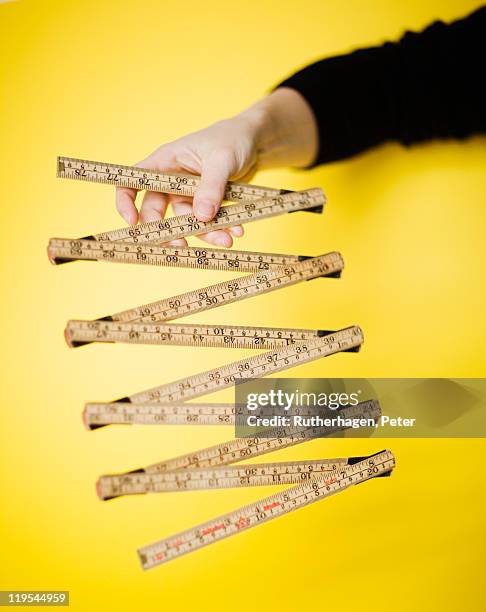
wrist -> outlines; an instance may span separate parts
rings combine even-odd
[[[279,88],[241,113],[239,117],[246,121],[250,129],[256,145],[258,157],[258,167],[265,168],[288,165],[296,167],[305,167],[311,164],[317,155],[318,145],[318,127],[312,109],[300,93],[290,88]]]

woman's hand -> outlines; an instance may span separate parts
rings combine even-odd
[[[216,214],[222,202],[227,181],[234,180],[249,182],[257,169],[279,165],[308,165],[314,157],[317,146],[317,130],[312,112],[304,99],[293,89],[281,88],[239,115],[219,122],[160,147],[136,166],[161,172],[179,172],[200,175],[201,180],[193,198],[149,191],[145,193],[139,213],[135,204],[137,189],[117,188],[116,193],[116,207],[128,224],[158,220],[164,217],[170,202],[176,215],[193,214],[201,221],[210,221]],[[223,230],[212,231],[199,237],[212,244],[224,247],[232,247],[233,237],[243,236],[243,227],[237,226]],[[178,246],[188,245],[184,238],[169,243]]]

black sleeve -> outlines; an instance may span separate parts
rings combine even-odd
[[[419,33],[407,32],[399,42],[388,42],[378,47],[360,49],[349,54],[325,59],[306,67],[278,85],[293,88],[301,93],[313,109],[319,129],[319,150],[314,165],[346,158],[386,141],[397,141],[405,145],[436,138],[464,138],[472,134],[486,132],[486,94],[485,71],[486,49],[486,6],[467,17],[449,24],[437,21]]]

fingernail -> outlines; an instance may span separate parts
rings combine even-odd
[[[227,235],[222,235],[215,238],[215,244],[219,246],[228,247],[230,247],[232,242],[229,236]]]
[[[239,237],[243,236],[243,229],[241,226],[237,226],[235,227],[231,227],[230,229],[230,233],[235,237]]]
[[[203,200],[198,203],[195,213],[198,218],[203,221],[209,221],[214,217],[215,213],[215,208],[214,204],[209,201],[205,201]]]
[[[130,225],[135,225],[138,221],[138,213],[135,211],[128,210],[121,213],[123,218],[129,226]]]

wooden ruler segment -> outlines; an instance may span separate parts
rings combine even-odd
[[[307,341],[301,342],[235,362],[198,374],[194,375],[129,396],[125,400],[135,403],[144,403],[155,402],[160,403],[181,402],[227,388],[244,379],[262,377],[339,352],[359,347],[364,340],[362,330],[356,325],[325,336]]]
[[[329,472],[347,465],[352,458],[338,458],[314,460],[279,462],[256,464],[243,464],[221,466],[203,469],[199,468],[158,473],[135,473],[108,475],[101,476],[97,483],[97,492],[100,499],[105,500],[120,496],[153,493],[247,487],[294,484],[313,478],[321,477]]]
[[[258,327],[250,326],[224,326],[208,324],[176,324],[145,323],[133,322],[127,323],[98,320],[94,321],[86,320],[69,320],[65,332],[65,337],[69,346],[74,347],[93,342],[112,343],[118,342],[135,344],[170,345],[204,347],[267,349],[285,346],[299,342],[328,335],[332,331],[289,328]]]
[[[48,255],[51,262],[57,264],[78,260],[100,261],[170,267],[216,270],[220,271],[255,272],[279,269],[310,258],[305,256],[220,249],[211,248],[158,246],[150,244],[134,244],[119,242],[98,241],[91,239],[77,239],[53,238],[49,241],[48,250]]]
[[[332,252],[327,254],[309,259],[278,270],[258,273],[230,280],[144,305],[114,314],[104,318],[104,320],[127,322],[132,321],[149,322],[168,321],[211,309],[222,305],[231,303],[293,285],[303,281],[324,276],[336,276],[340,274],[344,266],[340,253]]]
[[[179,403],[161,404],[150,403],[144,404],[134,404],[127,402],[91,402],[86,404],[83,413],[83,422],[87,429],[93,430],[102,427],[115,424],[130,425],[235,425],[235,416],[244,414],[243,407],[230,403],[189,403],[183,402]],[[300,407],[294,414],[309,415],[314,415],[316,412],[314,408],[308,410],[304,407]]]
[[[186,196],[193,196],[200,182],[200,177],[195,175],[180,173],[161,173],[155,170],[103,162],[84,160],[67,157],[59,156],[57,160],[57,177],[112,185],[116,187],[126,187],[141,190],[146,190]],[[263,198],[277,196],[289,192],[285,190],[258,186],[235,182],[228,182],[225,194],[225,199],[231,201],[245,201],[252,202]]]
[[[148,569],[250,528],[298,509],[367,480],[389,472],[395,467],[395,459],[391,451],[386,450],[353,464],[341,467],[328,473],[325,478],[314,478],[301,484],[248,505],[193,528],[139,549],[138,554],[143,568]]]
[[[293,192],[275,197],[262,199],[254,202],[222,206],[211,221],[201,221],[191,214],[176,216],[100,233],[86,237],[104,241],[114,241],[134,243],[165,243],[169,241],[269,218],[297,211],[306,211],[321,212],[326,201],[322,190],[316,188],[303,191]]]
[[[240,438],[233,438],[227,441],[196,451],[130,471],[125,473],[160,473],[169,471],[202,468],[208,468],[231,464],[306,442],[312,439],[315,428],[274,428],[266,432],[269,437],[258,437],[257,435]]]
[[[176,470],[182,470],[194,468],[207,468],[235,463],[311,440],[323,431],[311,426],[306,428],[285,427],[271,428],[267,429],[264,436],[255,435],[234,439],[194,452],[137,469],[132,472],[157,473]],[[377,400],[369,400],[354,406],[347,406],[338,412],[343,419],[364,418],[377,420],[381,414],[381,408]],[[329,434],[345,431],[346,427],[337,426],[326,428]]]
[[[104,426],[116,424],[131,425],[235,425],[235,415],[242,410],[231,403],[199,403],[195,404],[185,403],[157,404],[133,404],[125,402],[119,402],[103,403],[86,403],[83,414],[83,422],[87,429],[93,430]]]

